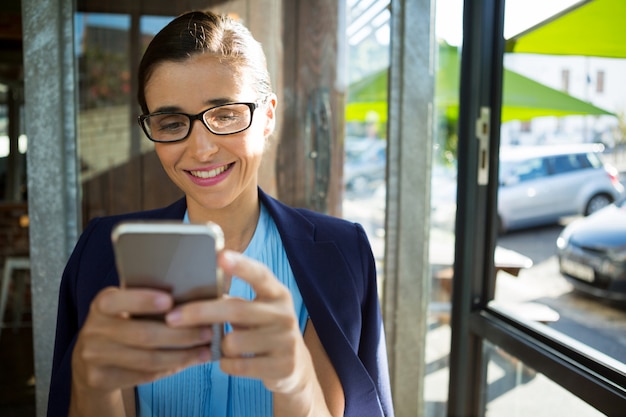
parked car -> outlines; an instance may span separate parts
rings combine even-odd
[[[618,200],[625,190],[619,179],[619,173],[613,166],[602,162],[601,153],[604,147],[600,144],[577,144],[571,145],[504,148],[501,152],[499,177],[498,208],[500,231],[504,232],[516,229],[555,223],[564,216],[588,215]]]
[[[346,136],[344,145],[345,159],[346,162],[352,161],[357,158],[365,151],[371,147],[375,143],[380,141],[382,139],[376,138],[368,137]]]
[[[379,184],[384,182],[386,174],[386,141],[381,139],[370,142],[367,148],[363,150],[351,159],[347,159],[344,165],[344,176],[343,178],[346,190],[356,193],[361,193],[372,190]]]
[[[564,228],[557,240],[557,257],[561,274],[573,285],[576,290],[601,298],[615,301],[626,302],[626,198],[621,200],[594,213],[587,217],[574,220]]]

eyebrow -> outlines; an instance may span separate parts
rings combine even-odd
[[[206,105],[205,109],[224,104],[238,102],[230,98],[216,98],[218,99],[213,99],[202,102]],[[181,106],[171,105],[166,105],[157,108],[153,111],[149,112],[151,113],[172,112],[179,113],[183,112]]]

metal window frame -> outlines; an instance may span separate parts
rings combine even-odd
[[[452,340],[450,358],[450,377],[447,416],[481,416],[485,414],[486,363],[482,348],[485,341],[496,344],[584,401],[607,415],[621,415],[626,407],[626,366],[608,361],[600,354],[595,354],[569,338],[544,326],[520,321],[489,306],[489,301],[494,298],[495,272],[493,261],[497,232],[497,213],[498,165],[502,76],[504,0],[466,0],[464,6],[464,40],[461,64],[461,83],[459,121],[459,172],[457,212],[455,259],[452,307]],[[488,184],[481,184],[478,170],[482,151],[476,136],[476,125],[482,108],[490,108],[488,157],[489,169]]]
[[[526,364],[539,371],[553,381],[605,414],[611,416],[623,415],[626,402],[626,366],[622,364],[613,364],[603,360],[603,354],[595,355],[591,352],[580,348],[575,341],[544,326],[521,322],[495,309],[489,308],[470,314],[470,328],[474,334],[499,346]]]

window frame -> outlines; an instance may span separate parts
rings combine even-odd
[[[487,362],[483,352],[483,345],[486,340],[505,350],[606,415],[620,415],[626,407],[626,366],[545,326],[523,321],[505,314],[489,304],[495,295],[495,270],[493,259],[497,235],[497,203],[502,85],[502,73],[504,10],[504,0],[465,0],[459,117],[459,172],[457,200],[456,239],[451,323],[452,331],[448,407],[447,416],[485,416],[484,392],[486,388]],[[485,155],[478,146],[476,123],[483,107],[490,108],[488,158],[489,168],[488,183],[481,185],[478,177],[479,159]]]

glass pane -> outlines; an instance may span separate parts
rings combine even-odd
[[[7,189],[7,163],[10,151],[10,142],[8,132],[8,107],[6,103],[6,99],[0,101],[0,200],[6,199]],[[0,83],[0,98],[5,98],[8,91],[8,86]]]
[[[115,14],[76,12],[75,17],[75,51],[79,69],[78,82],[78,147],[81,172],[83,216],[85,222],[95,216],[140,210],[144,208],[149,195],[164,190],[146,186],[145,182],[154,177],[153,144],[142,135],[136,122],[139,112],[133,88],[139,57],[152,37],[169,21],[171,17],[140,16],[138,29],[134,27],[130,14]]]
[[[446,416],[448,389],[448,358],[450,351],[450,320],[452,283],[455,241],[456,194],[457,180],[457,148],[460,60],[460,48],[462,41],[463,2],[459,0],[436,0],[435,31],[438,45],[436,59],[435,88],[435,130],[432,166],[431,187],[430,268],[432,275],[432,289],[429,318],[429,331],[427,337],[425,390],[426,416]]]
[[[605,416],[603,414],[569,392],[542,374],[529,367],[518,359],[493,344],[485,343],[484,355],[487,362],[486,417],[541,417],[564,416],[588,417]]]
[[[379,285],[382,285],[383,273],[382,265],[384,254],[385,185],[387,114],[387,74],[389,67],[389,0],[360,2],[347,0],[347,61],[348,89],[347,94],[344,169],[343,180],[344,184],[343,217],[362,224],[368,236],[378,265]]]
[[[103,184],[112,169],[126,164],[131,157],[131,91],[130,31],[131,20],[129,15],[94,13],[75,13],[75,52],[79,70],[78,87],[78,113],[77,117],[80,170],[85,206],[84,215],[87,219],[97,215],[110,214],[105,211],[108,204],[104,201],[96,201],[92,197],[97,187],[105,188]],[[115,198],[125,198],[126,193],[118,193]],[[109,183],[108,187],[117,187]],[[103,195],[102,200],[109,198]]]
[[[626,329],[626,276],[624,267],[626,258],[626,210],[619,205],[611,206],[595,214],[590,213],[622,198],[626,157],[624,153],[624,110],[626,106],[625,59],[600,57],[590,50],[554,52],[540,49],[551,43],[549,36],[540,30],[544,27],[561,25],[573,13],[587,13],[584,6],[580,5],[561,17],[530,31],[539,40],[533,45],[526,43],[522,52],[524,36],[520,36],[512,51],[505,54],[498,208],[500,230],[495,257],[497,272],[495,303],[524,319],[545,324],[623,363],[626,359],[622,337]],[[547,17],[562,10],[574,2],[538,2],[534,7],[526,0],[506,2],[505,37],[510,38]],[[533,20],[524,20],[523,10],[533,10]],[[575,30],[572,34],[570,46],[576,46]],[[594,18],[589,15],[586,19],[592,26]],[[584,30],[584,37],[597,35]],[[593,44],[603,44],[598,38]],[[621,24],[608,21],[602,24]]]
[[[27,199],[26,164],[27,139],[24,133],[23,106],[23,87],[14,81],[9,84],[0,83],[0,203],[25,203]]]

